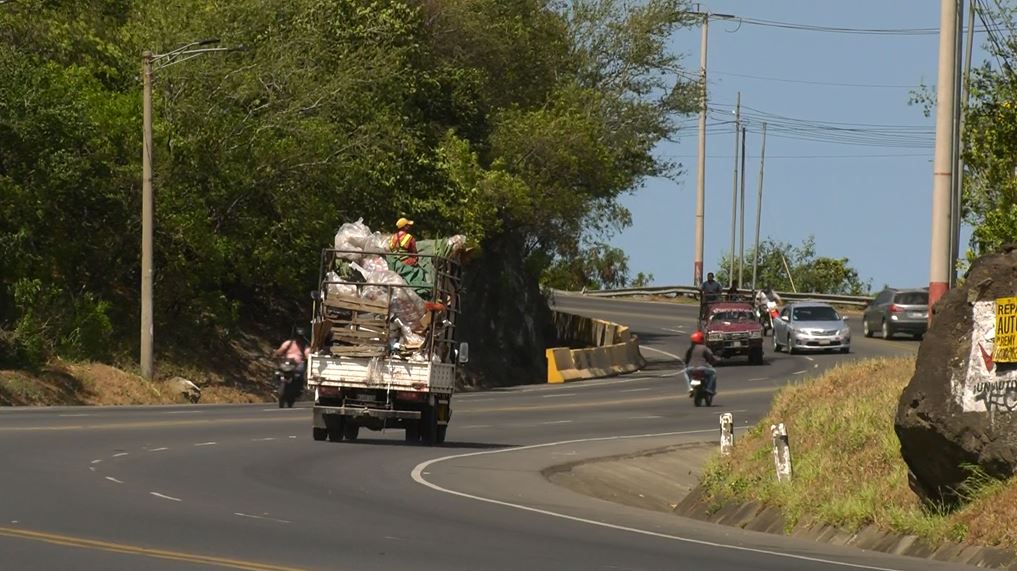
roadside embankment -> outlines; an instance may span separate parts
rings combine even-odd
[[[706,448],[673,447],[546,470],[547,477],[574,490],[608,500],[747,529],[795,536],[860,548],[996,568],[1017,569],[1017,479],[1001,482],[973,471],[964,487],[965,504],[953,511],[924,505],[908,487],[908,470],[901,457],[893,423],[897,401],[915,366],[913,357],[862,361],[837,367],[818,377],[780,390],[767,417],[744,433],[739,432],[731,456],[719,457],[715,441]],[[776,481],[769,426],[784,422],[789,435],[793,467],[792,482]],[[705,460],[699,485],[686,495],[689,475],[701,472],[695,464]]]
[[[628,327],[606,321],[553,310],[552,317],[557,341],[569,346],[546,349],[547,367],[547,383],[554,383],[611,376],[636,371],[645,366],[646,362],[639,352],[638,338],[630,332]]]

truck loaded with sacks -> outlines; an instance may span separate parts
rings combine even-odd
[[[372,231],[360,221],[344,224],[336,234],[334,246],[321,252],[318,290],[312,292],[313,304],[311,352],[307,365],[307,386],[314,394],[313,433],[314,440],[349,441],[357,439],[361,428],[373,430],[402,429],[406,440],[430,445],[443,443],[452,414],[451,404],[459,366],[468,361],[468,346],[456,339],[456,324],[461,313],[460,293],[465,239],[462,235],[443,239],[418,241],[415,253],[391,251],[392,236]]]

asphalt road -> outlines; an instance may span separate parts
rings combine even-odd
[[[789,382],[808,382],[809,377],[847,358],[914,353],[917,342],[866,340],[857,331],[853,355],[767,355],[763,367],[734,363],[720,369],[718,395],[712,408],[693,408],[675,374],[694,325],[694,307],[671,304],[623,302],[559,296],[559,307],[629,324],[640,337],[651,364],[646,370],[622,378],[556,385],[533,385],[456,396],[447,445],[436,448],[403,445],[401,432],[364,432],[357,443],[312,442],[308,408],[281,410],[267,405],[20,409],[0,411],[0,569],[165,570],[232,568],[256,570],[307,569],[351,570],[454,569],[865,569],[936,570],[953,566],[737,530],[595,500],[548,483],[540,471],[555,464],[716,437],[717,414],[733,410],[738,426],[750,425],[764,413],[775,388]]]

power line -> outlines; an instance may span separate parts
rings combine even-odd
[[[741,23],[765,27],[769,27],[802,31],[862,35],[905,36],[924,36],[935,35],[939,34],[939,28],[854,28],[805,24],[781,21],[742,17],[738,19]],[[979,33],[990,32],[995,28],[983,22],[984,28],[975,31]]]
[[[811,85],[845,87],[870,88],[901,89],[907,88],[912,89],[920,87],[920,85],[912,84],[875,84],[857,83],[829,82],[770,77],[719,71],[711,71],[711,73],[721,75],[768,81]]]

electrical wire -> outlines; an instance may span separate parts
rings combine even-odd
[[[710,70],[710,73],[719,75],[778,82],[824,86],[868,88],[903,89],[914,89],[920,87],[920,85],[910,84],[876,84],[854,83],[830,82],[817,81],[770,77]]]
[[[923,36],[936,35],[940,32],[939,28],[855,28],[831,26],[814,25],[747,17],[741,17],[737,19],[742,23],[759,26],[802,31],[861,35],[902,36]],[[984,28],[976,30],[977,33],[991,32],[994,28],[983,22]]]

